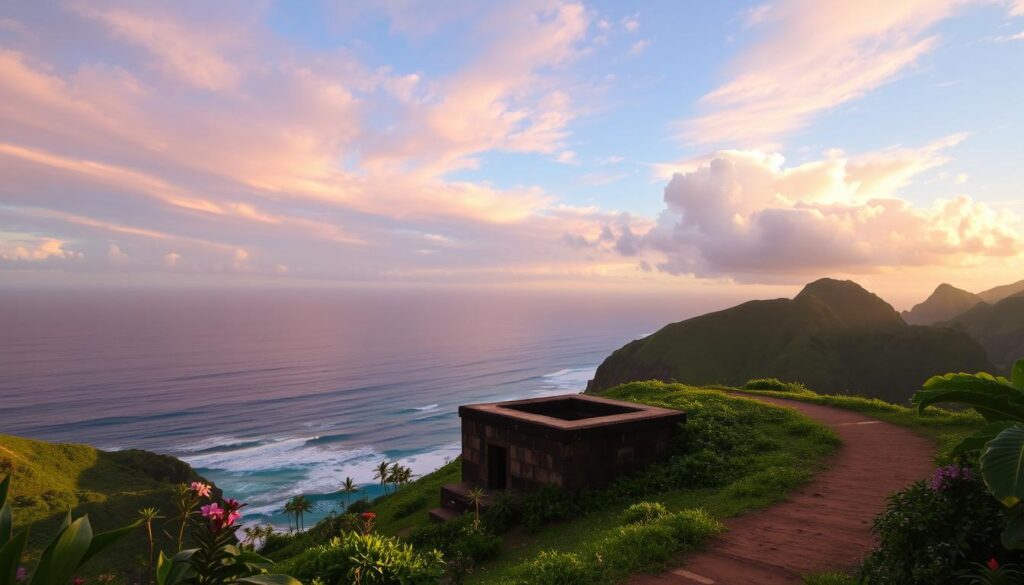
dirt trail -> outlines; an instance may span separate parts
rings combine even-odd
[[[873,518],[883,510],[888,494],[932,473],[934,447],[928,440],[904,428],[847,410],[795,401],[755,396],[748,396],[767,403],[793,408],[836,431],[843,442],[829,468],[817,475],[810,484],[795,492],[786,501],[766,509],[752,512],[727,521],[728,531],[703,550],[686,558],[683,565],[658,574],[639,575],[627,582],[631,585],[753,585],[802,584],[801,574],[855,567],[875,543],[870,530]]]

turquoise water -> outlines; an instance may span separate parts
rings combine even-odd
[[[655,296],[622,298],[598,294],[322,291],[257,292],[237,291],[172,292],[0,293],[0,431],[54,441],[89,443],[105,449],[142,448],[175,455],[191,463],[232,496],[249,503],[246,520],[288,525],[278,511],[285,500],[301,492],[315,501],[314,519],[338,507],[340,481],[351,475],[370,498],[378,493],[371,468],[382,459],[402,462],[421,476],[459,454],[458,404],[581,391],[601,360],[614,349],[666,323],[733,303],[734,299]]]

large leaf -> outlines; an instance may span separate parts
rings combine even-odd
[[[960,455],[968,452],[981,450],[1002,431],[1016,424],[1014,421],[997,421],[986,425],[971,435],[963,439],[952,451],[952,455]]]
[[[954,373],[930,378],[924,385],[924,389],[915,393],[911,400],[922,412],[928,405],[945,402],[955,402],[976,408],[990,423],[999,420],[1015,420],[1024,421],[1024,393],[1011,385],[1007,379],[983,373],[975,374]]]
[[[302,583],[293,577],[281,574],[265,574],[241,578],[237,579],[236,583],[247,585],[302,585]]]
[[[173,557],[169,559],[161,551],[158,557],[156,575],[157,585],[175,585],[191,575],[190,557],[196,552],[196,549],[188,549],[179,552]]]
[[[1024,506],[1019,504],[1008,510],[1008,523],[1001,535],[1001,541],[1005,548],[1010,549],[1019,549],[1024,548]]]
[[[1024,427],[1015,425],[1005,429],[986,446],[980,458],[981,471],[986,484],[993,495],[1007,507],[1012,508],[1024,498]]]
[[[1024,391],[1024,359],[1016,361],[1012,369],[1011,376],[1011,382],[1013,386],[1020,390]]]
[[[6,502],[11,476],[7,475],[0,483],[0,546],[2,546],[11,539],[13,528],[13,515],[11,505]]]
[[[88,550],[92,539],[92,530],[87,516],[83,516],[66,527],[60,534],[54,543],[45,550],[31,578],[31,585],[65,585],[72,577]]]
[[[28,535],[28,528],[16,535],[0,548],[0,583],[16,583],[16,574]]]
[[[83,557],[80,561],[79,565],[83,564],[127,534],[139,527],[143,523],[141,520],[124,527],[97,534],[93,536],[88,549]]]

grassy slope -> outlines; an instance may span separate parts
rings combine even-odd
[[[30,541],[30,554],[35,555],[49,542],[60,520],[70,508],[76,517],[87,513],[95,531],[103,531],[127,524],[134,520],[140,508],[151,506],[159,508],[167,515],[171,508],[169,497],[171,484],[200,478],[188,465],[174,458],[143,451],[104,452],[85,445],[50,443],[0,434],[0,476],[13,472],[10,499],[13,505],[16,527],[31,524]],[[83,575],[91,575],[109,570],[126,571],[135,570],[145,559],[144,537],[141,531],[130,535],[86,565]]]
[[[672,511],[703,507],[714,516],[722,518],[770,505],[784,498],[787,492],[809,480],[813,473],[824,466],[826,458],[838,444],[831,431],[794,412],[735,397],[730,397],[713,390],[703,390],[676,384],[645,382],[621,386],[602,394],[612,398],[693,411],[711,401],[726,403],[735,409],[742,422],[763,433],[763,451],[727,486],[710,489],[678,489],[644,499],[663,503]],[[502,583],[520,565],[546,550],[573,551],[582,549],[599,541],[619,525],[622,511],[633,502],[623,502],[616,506],[600,510],[573,521],[544,527],[532,536],[514,532],[506,537],[505,549],[498,559],[477,569],[470,580],[474,583]]]

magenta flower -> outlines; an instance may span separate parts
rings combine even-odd
[[[210,497],[211,491],[211,486],[200,482],[191,482],[190,488],[195,494],[201,497]]]
[[[996,571],[998,570],[1000,565],[999,565],[998,561],[994,558],[990,558],[988,562],[987,563],[988,568],[992,571]]]
[[[215,502],[201,507],[201,512],[202,516],[212,520],[219,520],[224,517],[225,511]]]
[[[75,577],[72,581],[72,585],[84,585],[87,581],[83,578],[79,577]]]
[[[970,480],[973,476],[969,468],[956,465],[947,465],[936,470],[930,482],[930,486],[933,491],[942,491],[951,483],[960,480]]]
[[[25,580],[28,576],[28,572],[26,568],[22,566],[17,568],[16,573],[16,581],[21,582]]]

